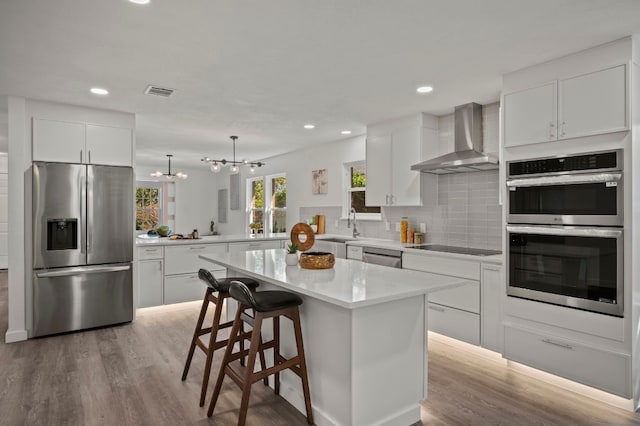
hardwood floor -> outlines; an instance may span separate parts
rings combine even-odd
[[[198,406],[204,355],[197,350],[187,381],[180,380],[188,346],[198,313],[199,302],[165,310],[146,310],[132,324],[37,339],[11,344],[0,343],[0,425],[147,425],[215,424],[220,425],[236,425],[241,391],[230,380],[226,381],[213,417],[206,418],[206,407]],[[480,359],[460,349],[432,339],[430,350],[429,400],[423,403],[422,424],[445,425],[495,424],[514,425],[546,424],[551,425],[640,425],[640,415],[620,410],[529,377],[490,360]],[[306,425],[305,416],[260,383],[253,386],[247,421],[247,425]],[[0,272],[0,331],[4,336],[7,326],[7,272]],[[221,350],[214,357],[212,371],[216,373],[223,354]]]

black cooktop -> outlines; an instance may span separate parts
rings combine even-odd
[[[450,246],[440,245],[423,245],[413,246],[409,248],[424,250],[436,251],[443,252],[461,254],[480,256],[487,256],[501,254],[501,251],[484,249],[472,248]]]

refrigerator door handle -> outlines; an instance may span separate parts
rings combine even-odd
[[[93,174],[90,167],[87,172],[87,178],[86,190],[87,194],[86,201],[86,209],[82,210],[85,212],[87,220],[86,235],[86,240],[87,254],[92,253],[92,230],[94,225],[93,218],[94,212],[88,210],[94,206],[94,196],[93,181],[94,183]]]
[[[80,239],[80,252],[84,254],[87,252],[87,229],[86,222],[87,218],[86,211],[86,183],[87,179],[86,174],[81,174],[80,179]]]
[[[52,270],[48,270],[43,272],[36,272],[36,277],[41,278],[60,277],[98,273],[113,272],[125,271],[131,269],[131,264],[122,264],[120,265],[90,266],[75,267]]]

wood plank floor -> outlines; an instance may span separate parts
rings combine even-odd
[[[181,382],[180,378],[188,344],[199,308],[198,304],[187,304],[167,311],[147,310],[132,324],[43,338],[12,344],[0,343],[0,425],[164,425],[201,424],[236,425],[240,391],[230,380],[226,380],[214,417],[207,419],[205,407],[198,407],[203,358],[201,351],[196,353],[187,381]],[[429,400],[423,403],[422,423],[437,425],[501,424],[506,425],[640,425],[640,416],[569,392],[506,368],[498,363],[481,359],[441,342],[432,341],[430,351]],[[271,390],[257,384],[253,386],[247,425],[306,425],[306,418],[283,399],[274,395]],[[7,330],[7,296],[6,271],[0,274],[0,333]],[[213,372],[217,371],[222,352],[214,357]]]

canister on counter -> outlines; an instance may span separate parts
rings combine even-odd
[[[402,243],[406,243],[407,241],[408,217],[402,217],[400,223],[400,242]]]
[[[414,243],[415,230],[411,227],[408,227],[407,232],[407,243]]]
[[[420,232],[415,232],[414,235],[414,244],[422,244],[424,241],[424,234]]]

